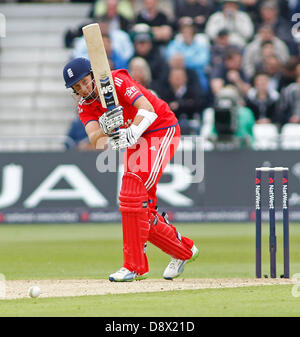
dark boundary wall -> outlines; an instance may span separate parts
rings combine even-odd
[[[95,223],[108,222],[120,222],[120,216],[116,202],[120,183],[121,173],[99,173],[96,168],[97,152],[73,152],[61,153],[1,153],[0,158],[0,223],[66,223],[89,222]],[[240,222],[255,221],[255,167],[264,166],[286,166],[290,168],[289,191],[290,221],[300,221],[300,157],[298,151],[244,151],[205,152],[204,178],[201,183],[189,183],[191,173],[187,167],[177,167],[177,171],[171,171],[163,176],[158,193],[159,197],[158,203],[160,211],[168,211],[171,221],[184,222]],[[278,220],[282,218],[281,209],[282,200],[281,193],[281,178],[278,173],[275,201],[277,208],[276,216]],[[263,184],[263,195],[265,208],[262,216],[264,221],[268,219],[267,204],[267,186]]]

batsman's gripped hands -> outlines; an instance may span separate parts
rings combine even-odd
[[[106,111],[100,118],[99,116],[99,122],[100,126],[105,134],[109,135],[116,129],[120,127],[124,124],[123,111],[123,106],[119,106],[111,110]]]
[[[139,137],[138,136],[135,132],[133,126],[131,126],[126,129],[120,129],[113,133],[109,135],[109,141],[111,145],[113,150],[119,150],[124,149],[133,145],[137,143]]]

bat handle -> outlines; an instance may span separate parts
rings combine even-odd
[[[112,110],[118,106],[113,105],[109,107],[107,107],[108,110]],[[120,128],[119,127],[114,130],[117,131],[120,129]]]

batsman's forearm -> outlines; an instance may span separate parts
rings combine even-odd
[[[96,147],[96,149],[103,150],[107,147],[108,136],[106,135],[102,137],[101,137],[97,140]]]
[[[107,139],[107,137],[104,133],[102,129],[99,128],[99,129],[89,134],[89,139],[91,144],[97,149],[99,149],[100,143],[103,146],[102,144],[106,143]],[[105,143],[104,141],[103,139],[105,139]]]

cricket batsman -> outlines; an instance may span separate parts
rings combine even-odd
[[[104,109],[101,104],[91,68],[90,60],[84,58],[76,58],[66,64],[63,71],[66,88],[72,88],[75,94],[79,96],[78,113],[91,143],[96,149],[102,148],[108,142],[114,151],[125,150],[124,157],[124,173],[119,198],[123,232],[123,266],[117,271],[109,276],[109,280],[115,282],[121,282],[146,279],[149,270],[146,252],[147,240],[172,257],[163,274],[164,278],[170,280],[179,276],[182,272],[186,263],[195,260],[199,252],[192,240],[181,235],[172,224],[168,221],[166,213],[158,214],[156,190],[164,169],[174,155],[180,140],[180,129],[177,119],[167,104],[141,85],[132,79],[126,70],[122,69],[111,71],[119,102],[119,106],[111,110]]]

